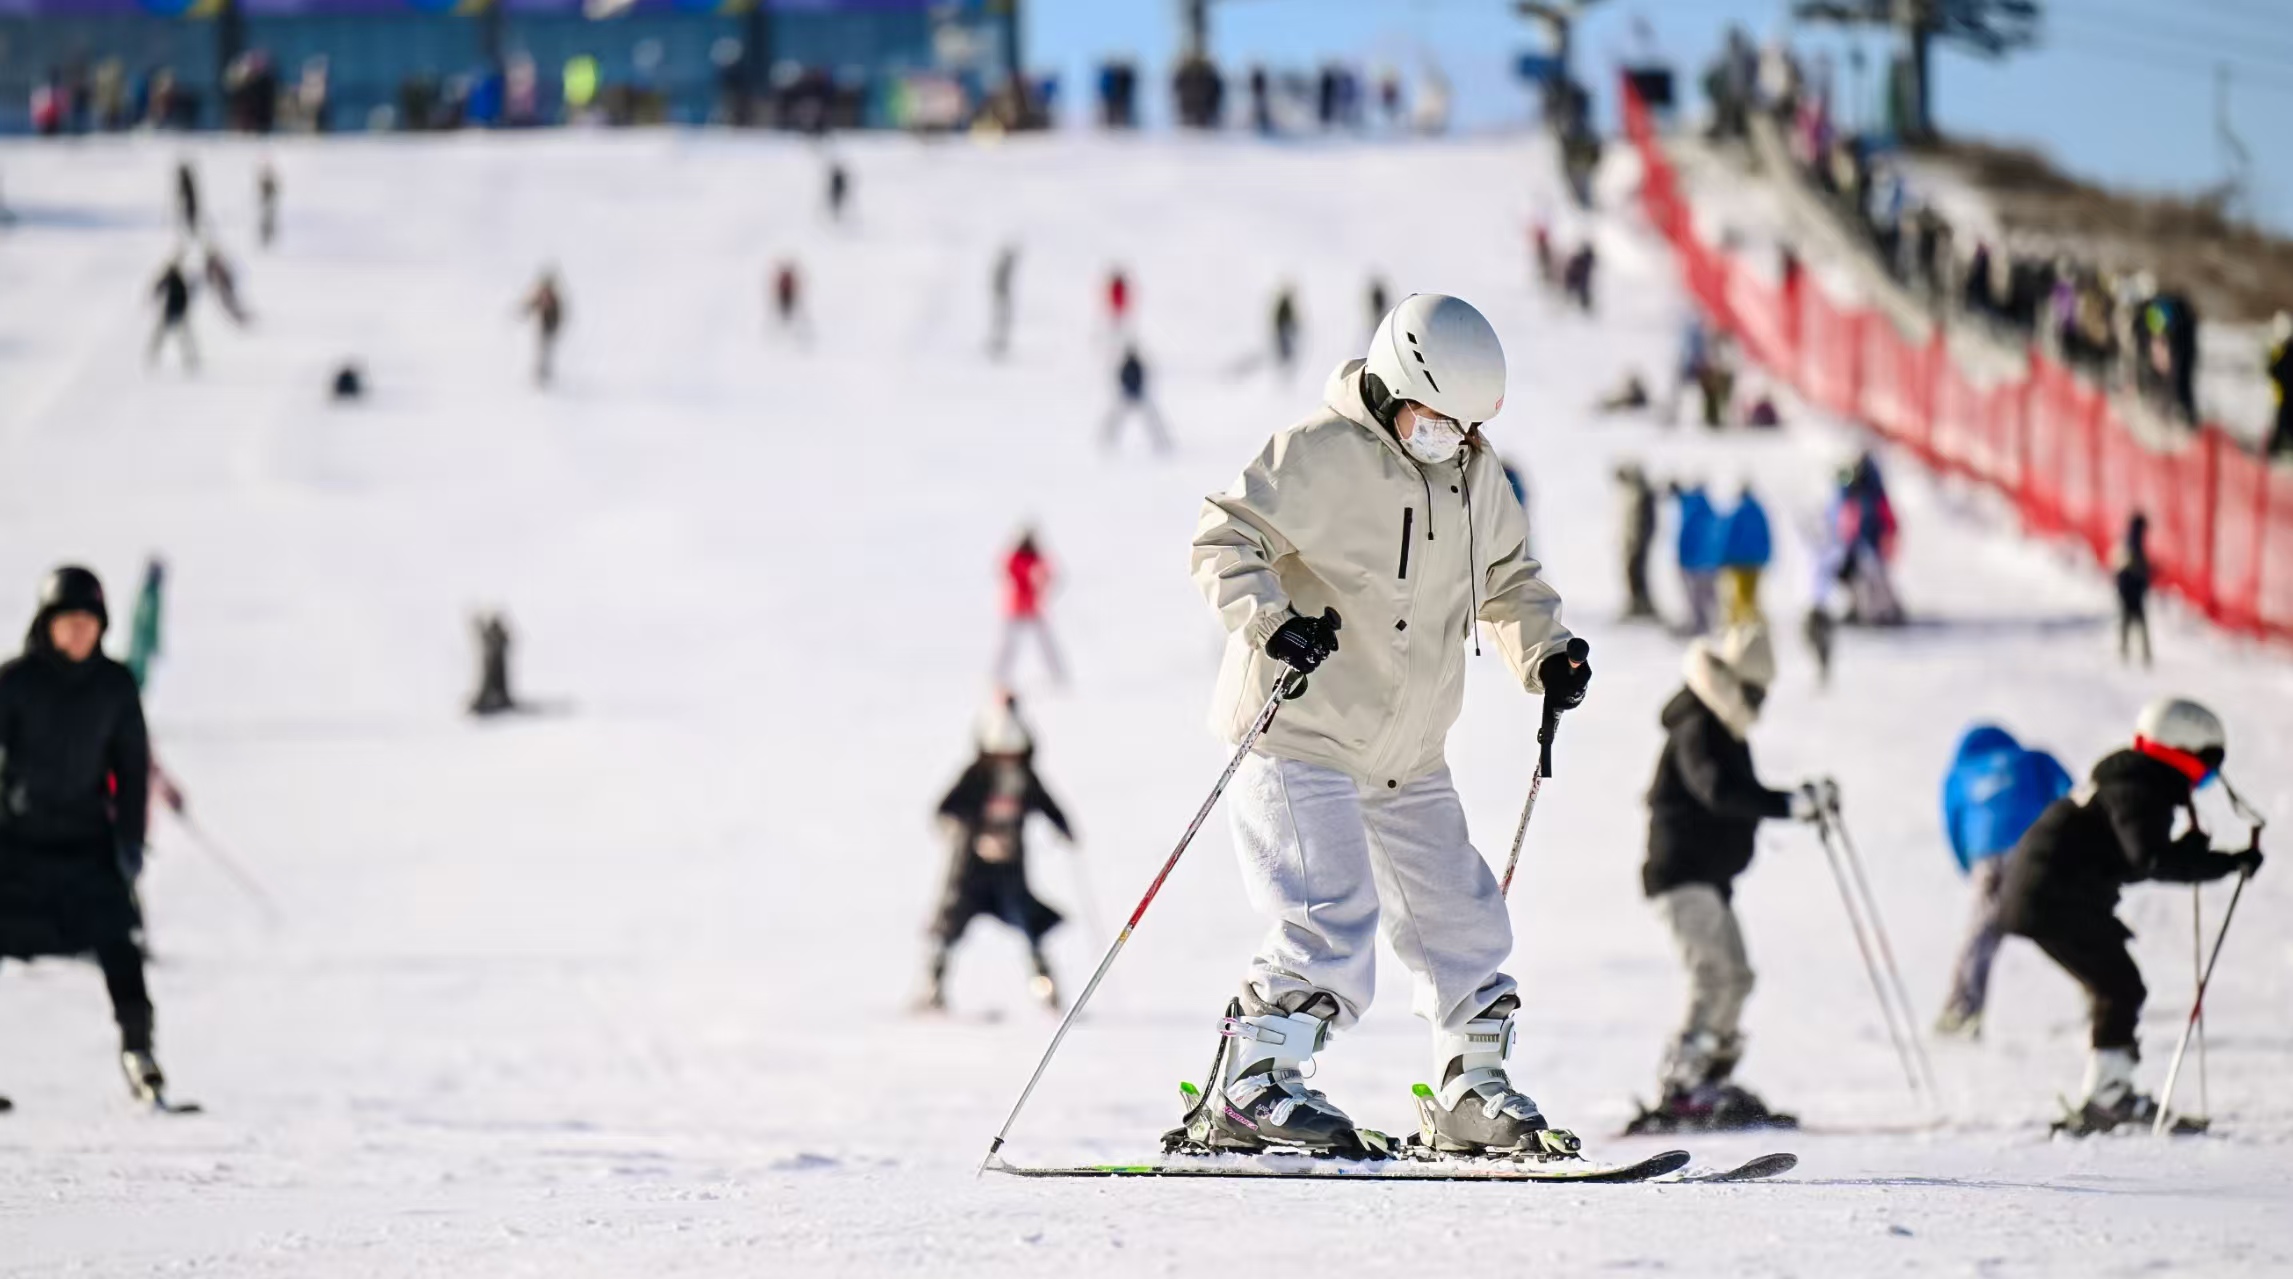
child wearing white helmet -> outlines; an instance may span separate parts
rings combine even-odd
[[[1270,923],[1223,1027],[1218,1069],[1183,1131],[1192,1144],[1217,1149],[1359,1149],[1350,1116],[1302,1081],[1329,1034],[1351,1027],[1371,1002],[1379,927],[1414,977],[1413,1009],[1433,1026],[1431,1095],[1419,1106],[1426,1135],[1440,1150],[1573,1150],[1506,1070],[1519,995],[1503,968],[1513,945],[1506,905],[1494,876],[1472,845],[1444,757],[1445,738],[1463,703],[1465,655],[1484,623],[1522,688],[1563,710],[1582,701],[1591,670],[1570,660],[1558,597],[1526,550],[1526,519],[1481,431],[1505,401],[1505,354],[1487,318],[1454,296],[1412,294],[1380,322],[1366,357],[1339,366],[1312,414],[1274,436],[1229,489],[1207,498],[1193,543],[1194,576],[1230,634],[1212,719],[1227,742],[1239,742],[1286,671],[1315,672],[1304,696],[1286,703],[1233,780],[1229,810],[1249,896]]]
[[[2259,851],[2216,852],[2198,820],[2193,793],[2219,771],[2226,757],[2226,736],[2219,716],[2195,701],[2165,697],[2142,710],[2133,743],[2096,763],[2088,785],[2048,807],[2010,852],[2000,886],[1999,920],[2004,932],[2029,938],[2084,988],[2090,1001],[2091,1049],[2083,1093],[2075,1110],[2058,1127],[2079,1134],[2153,1120],[2157,1104],[2135,1088],[2138,1019],[2147,991],[2127,944],[2133,935],[2115,915],[2121,888],[2139,881],[2205,882],[2260,869]],[[2183,834],[2173,834],[2180,817],[2186,817]]]

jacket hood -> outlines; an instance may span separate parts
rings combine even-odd
[[[1398,457],[1413,467],[1418,465],[1402,446],[1394,434],[1379,422],[1361,393],[1360,375],[1367,361],[1355,358],[1341,362],[1325,384],[1324,393],[1325,404],[1332,412],[1363,429],[1382,443]]]
[[[2009,732],[1999,726],[1985,723],[1971,726],[1963,735],[1957,746],[1954,761],[1960,763],[1982,756],[2021,749],[2020,744]]]
[[[1758,714],[1744,693],[1744,681],[1722,659],[1709,643],[1700,640],[1691,645],[1683,662],[1683,673],[1687,690],[1739,740],[1746,737]],[[1671,724],[1671,707],[1666,712],[1667,727]]]

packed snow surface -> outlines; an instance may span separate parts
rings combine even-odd
[[[1939,1006],[1968,903],[1939,831],[1937,783],[1959,730],[1990,716],[2084,770],[2159,692],[2204,697],[2230,720],[2232,775],[2293,830],[2293,667],[2165,616],[2155,671],[2121,669],[2110,649],[2108,584],[2077,557],[2024,541],[1985,500],[1894,467],[1912,628],[1849,635],[1828,693],[1792,638],[1811,574],[1804,537],[1854,436],[1815,420],[1757,439],[1594,417],[1591,401],[1634,367],[1665,383],[1682,303],[1662,249],[1628,216],[1561,223],[1602,249],[1600,317],[1565,315],[1531,291],[1524,228],[1562,206],[1548,153],[1525,141],[1277,147],[1220,140],[850,141],[857,215],[837,226],[821,213],[822,152],[787,141],[662,133],[255,143],[178,139],[0,147],[14,227],[0,235],[0,581],[27,617],[39,573],[73,559],[102,571],[124,616],[145,553],[172,565],[166,651],[148,698],[157,745],[200,821],[281,903],[275,926],[173,818],[159,818],[146,882],[163,1062],[204,1117],[152,1118],[125,1102],[97,973],[71,962],[0,969],[0,1275],[1128,1274],[1431,1265],[1460,1272],[2279,1274],[2293,1266],[2292,865],[2270,867],[2246,893],[2209,1007],[2211,1139],[2049,1141],[2045,1126],[2083,1061],[2083,1001],[2031,946],[2007,944],[1983,1043],[1934,1045],[1948,1116],[1932,1122],[1904,1088],[1813,833],[1777,823],[1737,895],[1758,972],[1743,1079],[1811,1125],[1798,1135],[1615,1139],[1678,1017],[1684,981],[1637,884],[1658,708],[1677,686],[1678,639],[1622,625],[1610,468],[1623,456],[1768,498],[1784,558],[1768,584],[1786,667],[1754,746],[1771,781],[1835,773],[1924,1023]],[[1603,1157],[1688,1145],[1706,1167],[1780,1147],[1805,1157],[1791,1177],[1763,1185],[1579,1187],[973,1180],[974,1167],[1052,1028],[1026,1000],[1020,945],[986,922],[957,958],[951,1019],[906,1017],[944,857],[927,815],[967,755],[996,639],[999,554],[1030,520],[1065,575],[1051,611],[1074,681],[1022,674],[1046,780],[1080,825],[1080,852],[1037,841],[1035,879],[1075,919],[1052,953],[1075,990],[1224,762],[1203,721],[1221,634],[1185,574],[1196,510],[1365,337],[1370,273],[1476,300],[1505,337],[1515,388],[1492,435],[1531,475],[1537,545],[1596,656],[1592,699],[1566,722],[1512,900],[1526,1010],[1516,1075]],[[1179,867],[1021,1120],[1008,1155],[1035,1163],[1145,1157],[1199,1071],[1256,933],[1218,817]],[[150,281],[174,244],[167,183],[188,154],[257,322],[240,332],[197,303],[203,373],[143,367]],[[1501,859],[1528,780],[1535,714],[1493,651],[1478,660],[1450,755],[1483,853]],[[1316,1083],[1365,1123],[1403,1130],[1430,1051],[1390,962],[1379,1006],[1326,1053]],[[2144,1082],[2155,1088],[2190,1001],[2191,893],[2144,886],[2126,902],[2150,985]],[[1100,308],[1104,272],[1121,263],[1177,454],[1100,447],[1118,350]],[[480,725],[458,714],[476,669],[468,614],[508,609],[520,688],[543,713]],[[559,386],[536,392],[516,299],[546,261],[562,269],[570,311]],[[1251,363],[1279,282],[1300,288],[1308,359],[1289,381]],[[983,360],[992,256],[1021,247],[1014,355]],[[784,256],[806,272],[811,344],[769,328],[766,281]],[[252,245],[254,170],[270,155],[285,184],[280,244]],[[374,391],[355,408],[325,403],[332,368],[355,357]],[[2243,832],[2208,792],[2221,842]]]

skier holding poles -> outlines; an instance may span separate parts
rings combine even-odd
[[[1185,1146],[1217,1150],[1306,1149],[1358,1153],[1362,1142],[1349,1115],[1303,1081],[1330,1033],[1352,1026],[1372,1000],[1378,926],[1415,977],[1414,1010],[1432,1024],[1434,1087],[1419,1094],[1423,1138],[1437,1151],[1571,1154],[1576,1139],[1552,1127],[1505,1069],[1520,997],[1503,968],[1513,940],[1497,878],[1472,846],[1442,750],[1464,696],[1464,649],[1485,621],[1518,680],[1557,711],[1581,704],[1592,671],[1570,658],[1557,595],[1526,551],[1526,522],[1479,427],[1502,408],[1506,367],[1498,337],[1480,312],[1456,297],[1424,293],[1405,298],[1373,335],[1367,359],[1345,362],[1328,381],[1322,408],[1273,437],[1230,488],[1207,499],[1193,544],[1194,577],[1231,634],[1213,708],[1214,728],[1240,745],[1285,669],[1318,674],[1240,759],[1231,818],[1248,894],[1271,924],[1222,1025],[1219,1064],[1185,1128]],[[1336,616],[1351,628],[1341,649]]]
[[[2092,769],[2090,785],[2050,805],[2009,854],[2001,887],[1998,918],[2006,933],[2028,937],[2085,989],[2090,1003],[2091,1047],[2082,1096],[2056,1128],[2077,1136],[2157,1119],[2159,1104],[2136,1090],[2137,1026],[2147,989],[2127,945],[2133,934],[2114,916],[2122,887],[2145,879],[2197,883],[2258,872],[2264,858],[2256,846],[2234,853],[2213,850],[2209,835],[2197,824],[2194,791],[2216,778],[2226,757],[2226,735],[2218,715],[2194,701],[2169,697],[2151,703],[2139,715],[2132,745],[2106,756]],[[2177,816],[2187,816],[2185,833],[2173,835]]]
[[[1764,626],[1734,626],[1718,638],[1700,637],[1691,643],[1683,665],[1684,685],[1660,715],[1668,737],[1650,790],[1648,852],[1642,871],[1643,890],[1671,933],[1690,980],[1688,1016],[1660,1066],[1661,1099],[1632,1120],[1628,1133],[1792,1126],[1797,1121],[1774,1112],[1731,1078],[1744,1049],[1738,1023],[1755,980],[1732,903],[1733,880],[1750,866],[1760,821],[1787,818],[1817,822],[1837,789],[1830,780],[1810,781],[1794,790],[1774,790],[1758,781],[1747,738],[1776,676],[1775,658]]]
[[[1230,630],[1212,724],[1235,748],[1232,758],[1054,1034],[980,1165],[1016,1172],[997,1155],[1069,1030],[1231,781],[1244,778],[1232,815],[1248,888],[1275,923],[1225,1019],[1214,1074],[1166,1149],[1368,1152],[1349,1117],[1304,1084],[1304,1069],[1332,1029],[1351,1025],[1370,1000],[1380,906],[1390,904],[1386,935],[1417,977],[1416,1010],[1432,1022],[1439,1091],[1418,1089],[1426,1145],[1440,1151],[1573,1155],[1575,1136],[1547,1126],[1534,1101],[1514,1087],[1504,1065],[1519,997],[1500,967],[1511,951],[1510,921],[1495,876],[1472,848],[1441,749],[1463,699],[1462,644],[1486,620],[1516,675],[1553,715],[1581,704],[1591,678],[1586,647],[1559,624],[1560,601],[1526,553],[1526,520],[1477,428],[1502,406],[1505,363],[1496,335],[1480,312],[1453,296],[1411,295],[1378,327],[1367,359],[1344,363],[1328,382],[1323,409],[1275,436],[1229,490],[1208,498],[1194,542],[1194,575]],[[1340,600],[1373,630],[1339,655]],[[1667,1157],[1634,1172],[1678,1167]],[[1310,689],[1307,674],[1334,662]]]

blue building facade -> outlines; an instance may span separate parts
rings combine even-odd
[[[556,123],[593,105],[583,90],[594,83],[601,109],[646,122],[769,121],[773,113],[744,109],[798,83],[833,85],[858,106],[860,124],[900,124],[886,105],[901,101],[899,86],[915,76],[962,83],[975,96],[1001,84],[1016,53],[1016,0],[0,0],[0,132],[79,131],[153,123],[178,127],[254,127],[243,109],[249,78],[288,105],[260,126],[350,129],[407,124],[434,102],[443,121],[490,123],[507,74],[510,100],[528,107],[528,123]]]

